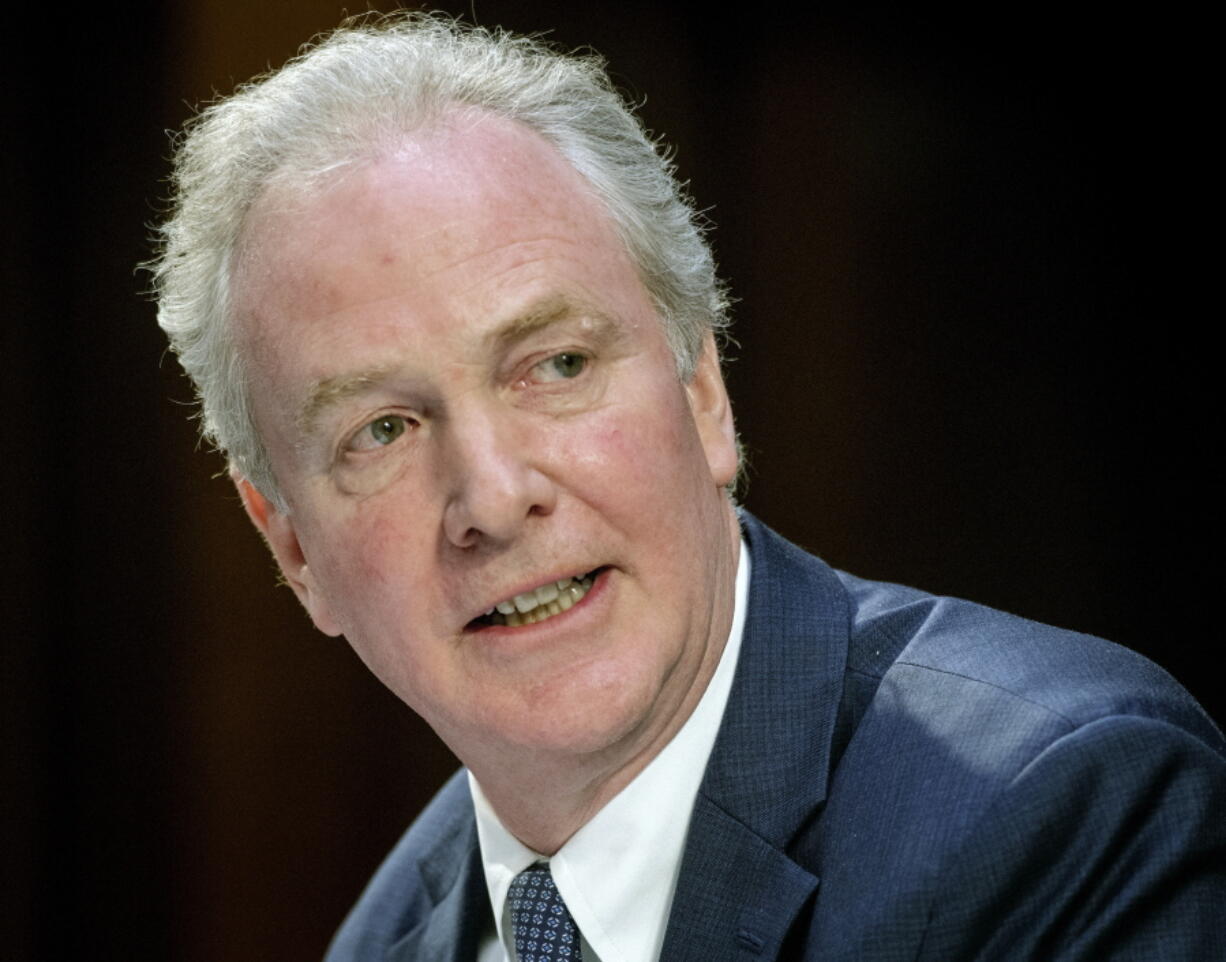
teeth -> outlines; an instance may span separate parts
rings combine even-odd
[[[535,623],[566,611],[584,597],[592,585],[592,578],[580,575],[573,578],[563,579],[515,596],[511,599],[500,602],[486,613],[494,624],[504,624],[508,626],[516,626]]]
[[[537,600],[534,592],[515,595],[513,601],[516,610],[522,614],[529,612],[537,606]]]

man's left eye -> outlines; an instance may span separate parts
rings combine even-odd
[[[539,379],[546,381],[572,379],[581,374],[587,365],[588,359],[582,354],[567,352],[563,352],[547,359],[536,366]]]

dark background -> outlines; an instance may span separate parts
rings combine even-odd
[[[1028,10],[979,21],[914,13],[788,14],[765,9],[753,21],[631,0],[611,4],[478,0],[477,18],[602,51],[654,130],[666,132],[693,193],[718,225],[713,243],[740,303],[729,383],[752,463],[746,505],[795,540],[853,572],[958,595],[1130,644],[1167,666],[1220,719],[1226,716],[1207,610],[1218,599],[1216,446],[1218,361],[1207,340],[1215,304],[1201,293],[1210,177],[1201,130],[1211,113],[1191,23],[1132,22]],[[3,409],[4,505],[4,957],[109,957],[202,960],[315,958],[377,861],[455,763],[423,725],[367,674],[343,643],[314,634],[251,531],[214,455],[196,450],[189,390],[165,346],[133,265],[149,255],[148,224],[160,217],[168,169],[166,136],[198,103],[290,55],[301,41],[340,20],[335,1],[131,3],[103,17],[39,25],[55,40],[23,40],[32,26],[13,21],[5,64]]]

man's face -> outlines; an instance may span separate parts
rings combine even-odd
[[[244,498],[295,589],[321,630],[343,633],[373,672],[429,723],[474,770],[516,751],[579,753],[650,751],[690,711],[729,630],[737,535],[734,516],[721,490],[736,470],[731,418],[711,345],[693,382],[682,385],[652,305],[600,204],[555,150],[531,132],[499,119],[468,116],[405,141],[397,152],[338,174],[321,193],[272,188],[253,210],[235,283],[239,338],[252,360],[253,404],[289,509],[280,515],[247,487]],[[486,612],[575,576],[587,577],[535,623],[500,624]]]

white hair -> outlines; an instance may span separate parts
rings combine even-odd
[[[604,203],[659,314],[682,381],[692,377],[706,332],[726,328],[728,302],[696,211],[676,179],[668,153],[648,135],[614,89],[598,56],[562,54],[537,39],[466,26],[438,15],[413,13],[350,22],[307,48],[283,68],[239,88],[235,94],[206,108],[189,124],[176,146],[171,217],[161,226],[159,254],[151,263],[159,322],[196,388],[201,405],[202,433],[229,457],[231,465],[282,509],[286,508],[255,425],[249,398],[247,360],[231,330],[229,314],[233,270],[248,211],[274,178],[306,185],[333,170],[393,148],[407,134],[439,121],[449,109],[473,107],[519,122],[545,138],[571,163]]]

